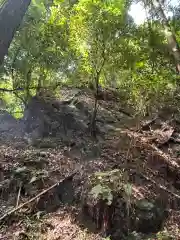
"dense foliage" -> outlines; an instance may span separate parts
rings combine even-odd
[[[176,89],[178,81],[173,58],[169,52],[163,29],[163,25],[160,19],[149,14],[147,20],[144,24],[137,26],[129,14],[130,2],[122,0],[100,1],[83,0],[79,1],[73,0],[69,1],[57,0],[37,0],[32,2],[30,7],[10,47],[9,52],[1,69],[0,95],[2,99],[1,104],[18,117],[20,117],[23,109],[26,105],[30,97],[34,95],[43,88],[49,88],[54,92],[63,84],[75,86],[86,86],[90,83],[95,84],[98,75],[100,85],[107,87],[116,87],[122,96],[129,104],[133,104],[136,111],[145,114],[150,107],[163,102],[166,97],[167,100]],[[170,25],[174,27],[178,42],[180,38],[180,34],[179,7],[173,9],[174,14],[170,21]]]

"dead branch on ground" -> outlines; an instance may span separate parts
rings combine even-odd
[[[70,179],[74,177],[75,176],[77,172],[73,172],[73,173],[66,177],[62,179],[48,188],[44,190],[38,194],[34,197],[22,204],[21,204],[18,206],[14,208],[8,212],[4,214],[4,215],[0,217],[0,221],[4,220],[7,217],[19,210],[30,203],[31,203],[43,195],[65,181]]]
[[[157,183],[157,182],[150,178],[146,176],[142,173],[138,173],[138,174],[148,181],[149,181],[153,184],[155,185],[162,190],[166,191],[167,192],[176,198],[180,199],[180,195],[177,194],[168,189],[166,189],[168,188],[164,186]]]
[[[134,139],[136,143],[136,146],[141,148],[143,152],[144,151],[148,151],[154,156],[158,157],[160,161],[162,160],[168,165],[174,168],[174,170],[178,171],[179,168],[180,170],[180,166],[177,162],[177,159],[174,159],[167,154],[165,153],[153,144],[148,143],[148,142],[145,137],[142,136],[135,132],[130,132],[129,130],[128,135],[129,137]]]

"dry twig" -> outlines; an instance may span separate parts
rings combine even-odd
[[[21,181],[19,188],[17,197],[16,206],[17,208],[19,204],[20,195],[21,193],[22,183]]]
[[[4,220],[7,217],[19,210],[30,203],[34,201],[40,197],[45,194],[49,191],[53,189],[53,188],[57,186],[61,183],[62,183],[66,180],[70,179],[74,177],[74,174],[75,176],[77,172],[73,172],[73,173],[66,177],[62,179],[48,188],[44,190],[38,194],[37,195],[26,202],[16,207],[10,211],[6,213],[2,216],[0,217],[0,221]]]
[[[146,140],[146,139],[134,132],[128,132],[128,134],[130,138],[134,138],[136,141],[136,142],[140,144],[139,147],[141,147],[145,152],[146,150],[150,151],[153,156],[155,156],[159,157],[159,160],[163,160],[164,162],[165,163],[172,167],[178,171],[179,167],[180,167],[176,160],[177,159],[172,158],[172,157],[165,153],[153,144],[148,143]],[[137,145],[138,147],[138,144]]]
[[[155,185],[162,190],[166,191],[167,192],[176,198],[180,199],[180,195],[177,194],[166,188],[166,187],[159,184],[157,184],[157,182],[146,176],[142,173],[139,173],[140,175],[148,181],[149,181]]]

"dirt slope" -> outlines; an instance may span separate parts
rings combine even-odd
[[[71,173],[77,171],[75,177],[69,181],[64,182],[24,208],[7,218],[2,223],[0,239],[88,239],[102,239],[101,229],[97,229],[96,222],[89,218],[82,222],[80,215],[82,208],[81,198],[90,175],[100,171],[111,171],[115,169],[123,170],[128,176],[128,181],[132,187],[129,209],[132,213],[127,220],[126,214],[127,206],[118,194],[113,205],[113,223],[111,229],[113,239],[120,239],[129,232],[135,231],[139,232],[139,239],[147,239],[152,232],[156,234],[151,239],[158,239],[157,232],[167,229],[172,238],[167,239],[180,239],[179,226],[180,217],[179,210],[180,193],[179,180],[179,124],[175,116],[164,117],[158,116],[137,126],[136,120],[120,112],[119,102],[115,99],[99,101],[98,117],[97,121],[99,130],[98,141],[94,141],[89,134],[88,127],[93,107],[93,97],[92,93],[78,90],[67,98],[44,101],[33,99],[26,112],[23,122],[28,122],[24,131],[32,141],[26,141],[21,137],[14,141],[10,140],[6,141],[1,140],[0,152],[1,166],[1,180],[0,185],[1,195],[0,208],[1,216],[18,205],[27,201]],[[155,215],[152,209],[148,213],[152,215],[148,221],[144,212],[135,212],[140,216],[138,221],[134,219],[135,202],[146,199],[164,213],[159,219],[159,214]],[[64,90],[68,96],[68,90]]]

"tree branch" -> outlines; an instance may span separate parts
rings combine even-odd
[[[59,181],[48,188],[44,190],[38,194],[37,195],[26,202],[21,204],[21,205],[18,206],[6,213],[2,216],[0,217],[0,221],[4,220],[7,217],[19,210],[25,206],[26,206],[30,203],[31,203],[42,196],[43,195],[47,193],[49,191],[61,184],[65,181],[73,178],[77,173],[76,171],[72,173]]]
[[[13,93],[17,91],[24,91],[27,89],[23,87],[18,87],[20,88],[8,89],[4,88],[0,88],[0,92],[12,92]],[[41,87],[41,89],[51,89],[51,87],[54,91],[59,85],[60,87],[60,84],[58,84],[54,86]],[[29,90],[37,89],[39,87],[35,86],[37,87],[30,87]]]
[[[26,89],[22,88],[18,88],[12,89],[0,88],[0,91],[3,92],[9,92],[22,91]]]

